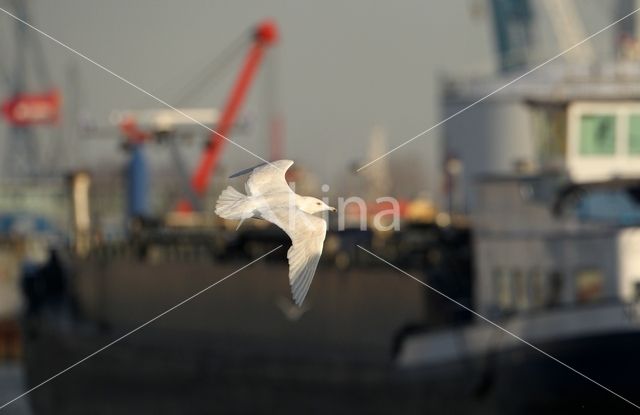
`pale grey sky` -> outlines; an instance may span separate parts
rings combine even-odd
[[[371,129],[377,123],[387,130],[389,147],[399,144],[419,132],[428,128],[440,119],[438,76],[442,74],[490,75],[495,69],[492,17],[487,0],[320,1],[270,0],[266,1],[144,0],[132,1],[66,0],[31,0],[33,23],[43,30],[170,103],[180,88],[231,41],[262,18],[273,17],[280,26],[280,94],[286,120],[286,155],[315,172],[322,182],[330,183],[343,174],[350,161],[361,159],[366,152]],[[86,111],[99,122],[106,123],[108,114],[115,109],[161,107],[158,103],[47,39],[41,39],[54,79],[73,88]],[[114,141],[86,139],[71,146],[77,165],[91,166],[97,159],[113,158],[115,162],[123,162]],[[437,140],[441,131],[435,130],[392,155],[396,160],[411,157],[427,162],[427,172],[439,163]],[[586,30],[591,33],[612,20],[615,0],[609,2],[581,1]],[[220,106],[233,79],[227,75],[190,106]],[[235,140],[263,157],[269,156],[263,128],[248,135],[238,136]],[[222,161],[231,170],[256,163],[256,158],[228,145]],[[263,101],[259,84],[253,91],[244,112],[250,115],[260,114]],[[547,30],[537,33],[547,46],[537,51],[543,57],[556,52]],[[167,149],[153,148],[151,152],[155,164],[168,163]],[[8,16],[0,14],[0,27],[4,33],[14,24]],[[77,84],[69,83],[67,69],[75,65],[79,74]],[[431,175],[425,178],[425,187],[434,187],[438,184]]]

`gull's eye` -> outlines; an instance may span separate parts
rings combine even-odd
[[[320,202],[317,202],[316,205],[320,205]]]

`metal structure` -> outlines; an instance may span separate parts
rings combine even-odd
[[[529,58],[527,52],[532,43],[531,34],[531,26],[533,18],[531,7],[529,0],[492,0],[491,4],[494,17],[494,27],[499,59],[500,68],[501,72],[507,72],[524,68],[528,65]]]
[[[264,60],[266,50],[277,42],[278,32],[276,24],[268,19],[258,25],[253,32],[252,41],[243,64],[221,112],[211,109],[194,108],[181,110],[183,114],[167,110],[125,111],[112,113],[111,121],[118,126],[126,142],[126,148],[131,154],[127,169],[128,185],[128,217],[144,217],[150,215],[147,199],[149,184],[144,149],[145,143],[152,139],[164,140],[169,143],[172,158],[178,174],[183,182],[183,195],[176,207],[177,212],[188,212],[201,210],[201,199],[209,185],[211,177],[215,171],[228,137],[238,124],[238,115],[258,70]],[[209,126],[212,130],[195,171],[190,175],[176,142],[177,129],[183,130],[204,125]],[[267,72],[268,77],[266,96],[271,105],[267,105],[272,159],[280,156],[282,145],[282,119],[274,104],[276,91],[275,76],[273,70]],[[185,87],[185,94],[175,101],[181,105],[203,89],[203,83],[209,79],[230,61],[232,53],[245,43],[234,42],[206,68],[205,73]]]
[[[577,48],[572,48],[572,46],[577,44],[587,37],[583,24],[579,16],[575,2],[571,0],[543,0],[541,3],[545,11],[551,22],[557,41],[560,50],[569,50],[565,57],[571,62],[591,63],[594,60],[595,54],[592,44],[588,42]]]
[[[124,149],[130,153],[127,168],[127,217],[148,217],[150,213],[148,198],[150,183],[148,175],[148,165],[145,155],[145,145],[149,140],[153,140],[168,143],[170,154],[183,190],[183,197],[187,199],[195,209],[200,210],[200,201],[191,188],[188,169],[179,148],[178,141],[183,137],[190,137],[195,133],[195,129],[201,129],[203,125],[214,129],[219,119],[219,112],[213,108],[181,108],[179,113],[172,109],[147,110],[135,111],[114,111],[110,116],[111,123],[117,126],[125,140]]]
[[[13,25],[14,29],[14,60],[12,69],[4,68],[5,77],[10,95],[2,104],[2,114],[9,128],[8,141],[4,153],[3,168],[6,175],[13,177],[33,176],[39,173],[41,158],[37,135],[33,128],[37,126],[57,124],[60,110],[60,95],[58,90],[54,87],[48,71],[45,58],[37,35],[23,24],[18,23]],[[28,8],[28,2],[20,0],[10,0],[7,6],[12,9],[16,16],[26,21],[32,21]]]

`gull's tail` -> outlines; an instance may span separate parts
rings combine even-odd
[[[237,227],[238,229],[244,220],[253,216],[253,209],[248,202],[248,197],[235,189],[231,186],[228,186],[221,194],[216,202],[215,213],[222,218],[233,220],[241,220]]]

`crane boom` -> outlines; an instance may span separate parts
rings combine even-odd
[[[198,165],[191,179],[191,186],[197,195],[202,196],[207,190],[211,176],[217,167],[221,153],[227,141],[224,137],[228,136],[236,119],[260,64],[266,49],[277,41],[277,26],[272,20],[265,20],[258,25],[254,33],[254,40],[223,108],[216,131],[211,133],[207,146],[203,152]],[[182,200],[178,207],[178,211],[191,211],[189,202]]]

